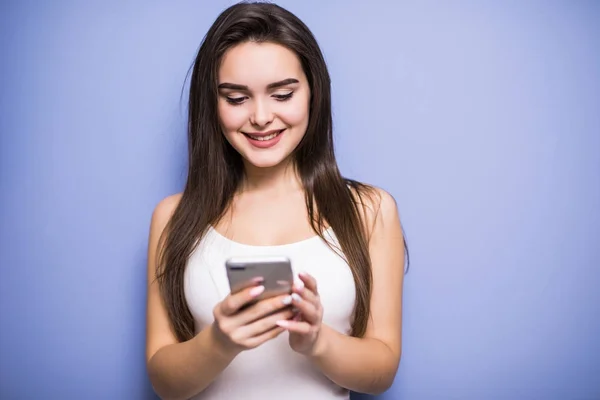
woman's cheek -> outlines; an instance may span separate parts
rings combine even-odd
[[[225,105],[220,107],[219,111],[221,122],[226,131],[238,131],[244,127],[248,119],[247,112],[243,106],[237,106]]]
[[[286,123],[290,125],[303,125],[308,118],[308,107],[302,102],[297,102],[299,103],[291,104],[283,110],[281,112],[281,119]]]

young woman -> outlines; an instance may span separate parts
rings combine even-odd
[[[235,4],[218,17],[201,44],[193,69],[189,100],[189,170],[184,191],[159,202],[152,216],[149,241],[147,319],[147,368],[154,390],[164,399],[348,399],[350,390],[367,393],[382,393],[392,384],[401,356],[401,304],[406,248],[395,202],[388,192],[341,177],[333,152],[330,80],[322,54],[310,30],[293,14],[273,4]],[[297,278],[291,296],[277,296],[243,307],[265,289],[259,284],[230,295],[224,263],[230,256],[275,255],[290,257]]]

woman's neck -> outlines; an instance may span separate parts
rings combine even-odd
[[[287,161],[275,166],[266,168],[258,168],[246,162],[245,169],[245,178],[240,189],[241,192],[269,192],[278,193],[298,190],[302,188],[302,182],[292,161]]]

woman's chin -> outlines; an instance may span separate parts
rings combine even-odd
[[[252,167],[252,168],[263,169],[267,169],[274,168],[282,164],[282,161],[278,160],[277,161],[263,160],[246,160],[248,165]]]
[[[244,157],[245,161],[247,167],[262,169],[268,169],[277,167],[283,164],[288,159],[285,156],[277,154],[268,154],[258,155],[254,154],[249,157]]]

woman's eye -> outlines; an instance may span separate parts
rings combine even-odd
[[[232,97],[226,96],[226,101],[230,104],[235,105],[239,105],[243,103],[247,98],[246,96],[236,97]],[[282,94],[276,94],[272,96],[278,101],[285,101],[289,100],[293,95],[293,91],[288,93]]]
[[[245,99],[245,97],[236,97],[234,98],[230,97],[226,97],[226,101],[231,104],[234,105],[238,105],[242,103]]]
[[[273,96],[279,101],[284,101],[288,100],[293,96],[293,92],[288,92],[290,93],[282,94],[277,94]]]

